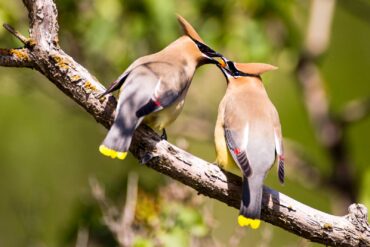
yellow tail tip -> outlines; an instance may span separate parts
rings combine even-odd
[[[251,225],[249,226],[253,229],[258,229],[260,225],[261,221],[258,219],[253,219],[247,218],[242,215],[239,215],[238,218],[238,224],[242,227]]]
[[[126,158],[127,154],[127,152],[117,152],[117,158],[121,160],[124,160]]]
[[[100,145],[99,148],[100,153],[101,153],[106,156],[110,157],[114,159],[117,158],[121,160],[125,159],[127,155],[127,152],[118,152],[107,147],[103,145]]]

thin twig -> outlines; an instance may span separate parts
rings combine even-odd
[[[78,230],[76,243],[75,247],[88,247],[89,239],[89,232],[87,228],[85,227],[80,227]]]
[[[28,38],[24,36],[19,32],[14,29],[13,27],[8,24],[4,23],[6,24],[3,24],[3,27],[9,32],[13,35],[24,44],[27,45],[29,41],[29,38]]]
[[[134,237],[132,226],[135,218],[135,214],[137,198],[138,186],[138,175],[135,173],[130,173],[128,178],[126,200],[125,204],[122,208],[121,212],[118,212],[116,208],[109,201],[105,194],[103,186],[94,178],[90,178],[90,184],[93,196],[96,200],[100,206],[103,216],[105,225],[109,228],[120,245],[125,247],[132,246]]]
[[[132,227],[135,217],[135,213],[137,201],[138,185],[138,176],[135,172],[131,172],[128,177],[126,199],[124,207],[122,209],[120,226],[117,233],[117,238],[122,245],[123,246],[132,246],[133,242],[134,235]]]
[[[106,197],[104,187],[100,184],[96,178],[90,178],[89,180],[92,193],[93,196],[98,203],[100,207],[102,212],[105,225],[109,228],[112,233],[116,233],[118,228],[119,228],[117,221],[118,217],[119,219],[119,214],[118,210],[114,207]]]

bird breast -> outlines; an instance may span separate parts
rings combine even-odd
[[[152,113],[145,117],[144,122],[148,125],[153,129],[157,131],[161,131],[166,127],[172,123],[178,117],[181,112],[183,108],[184,102],[184,97],[186,93],[183,93],[183,96],[182,96],[172,104],[170,106],[163,109],[157,112]]]

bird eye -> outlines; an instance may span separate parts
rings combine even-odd
[[[233,75],[234,76],[239,76],[240,74],[239,70],[237,69],[232,61],[227,61],[227,64],[230,70],[230,71]]]

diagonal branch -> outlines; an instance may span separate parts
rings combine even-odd
[[[25,49],[34,62],[34,68],[44,75],[67,95],[79,104],[99,122],[108,129],[112,124],[116,102],[113,96],[109,95],[102,99],[98,99],[98,95],[106,89],[82,66],[76,62],[59,47],[57,35],[58,30],[56,6],[52,0],[22,0],[29,11],[30,27],[30,36],[35,45]],[[319,211],[294,200],[283,194],[266,187],[263,194],[262,215],[263,220],[287,230],[297,235],[319,243],[336,246],[370,246],[370,227],[367,221],[367,210],[364,206],[356,204],[351,206],[349,214],[343,217],[334,216]],[[184,151],[161,139],[149,128],[145,126],[140,126],[135,133],[130,150],[139,160],[147,153],[151,153],[154,157],[146,165],[181,182],[195,189],[200,193],[220,201],[232,207],[239,208],[241,191],[241,181],[240,177],[224,171],[219,168]]]

